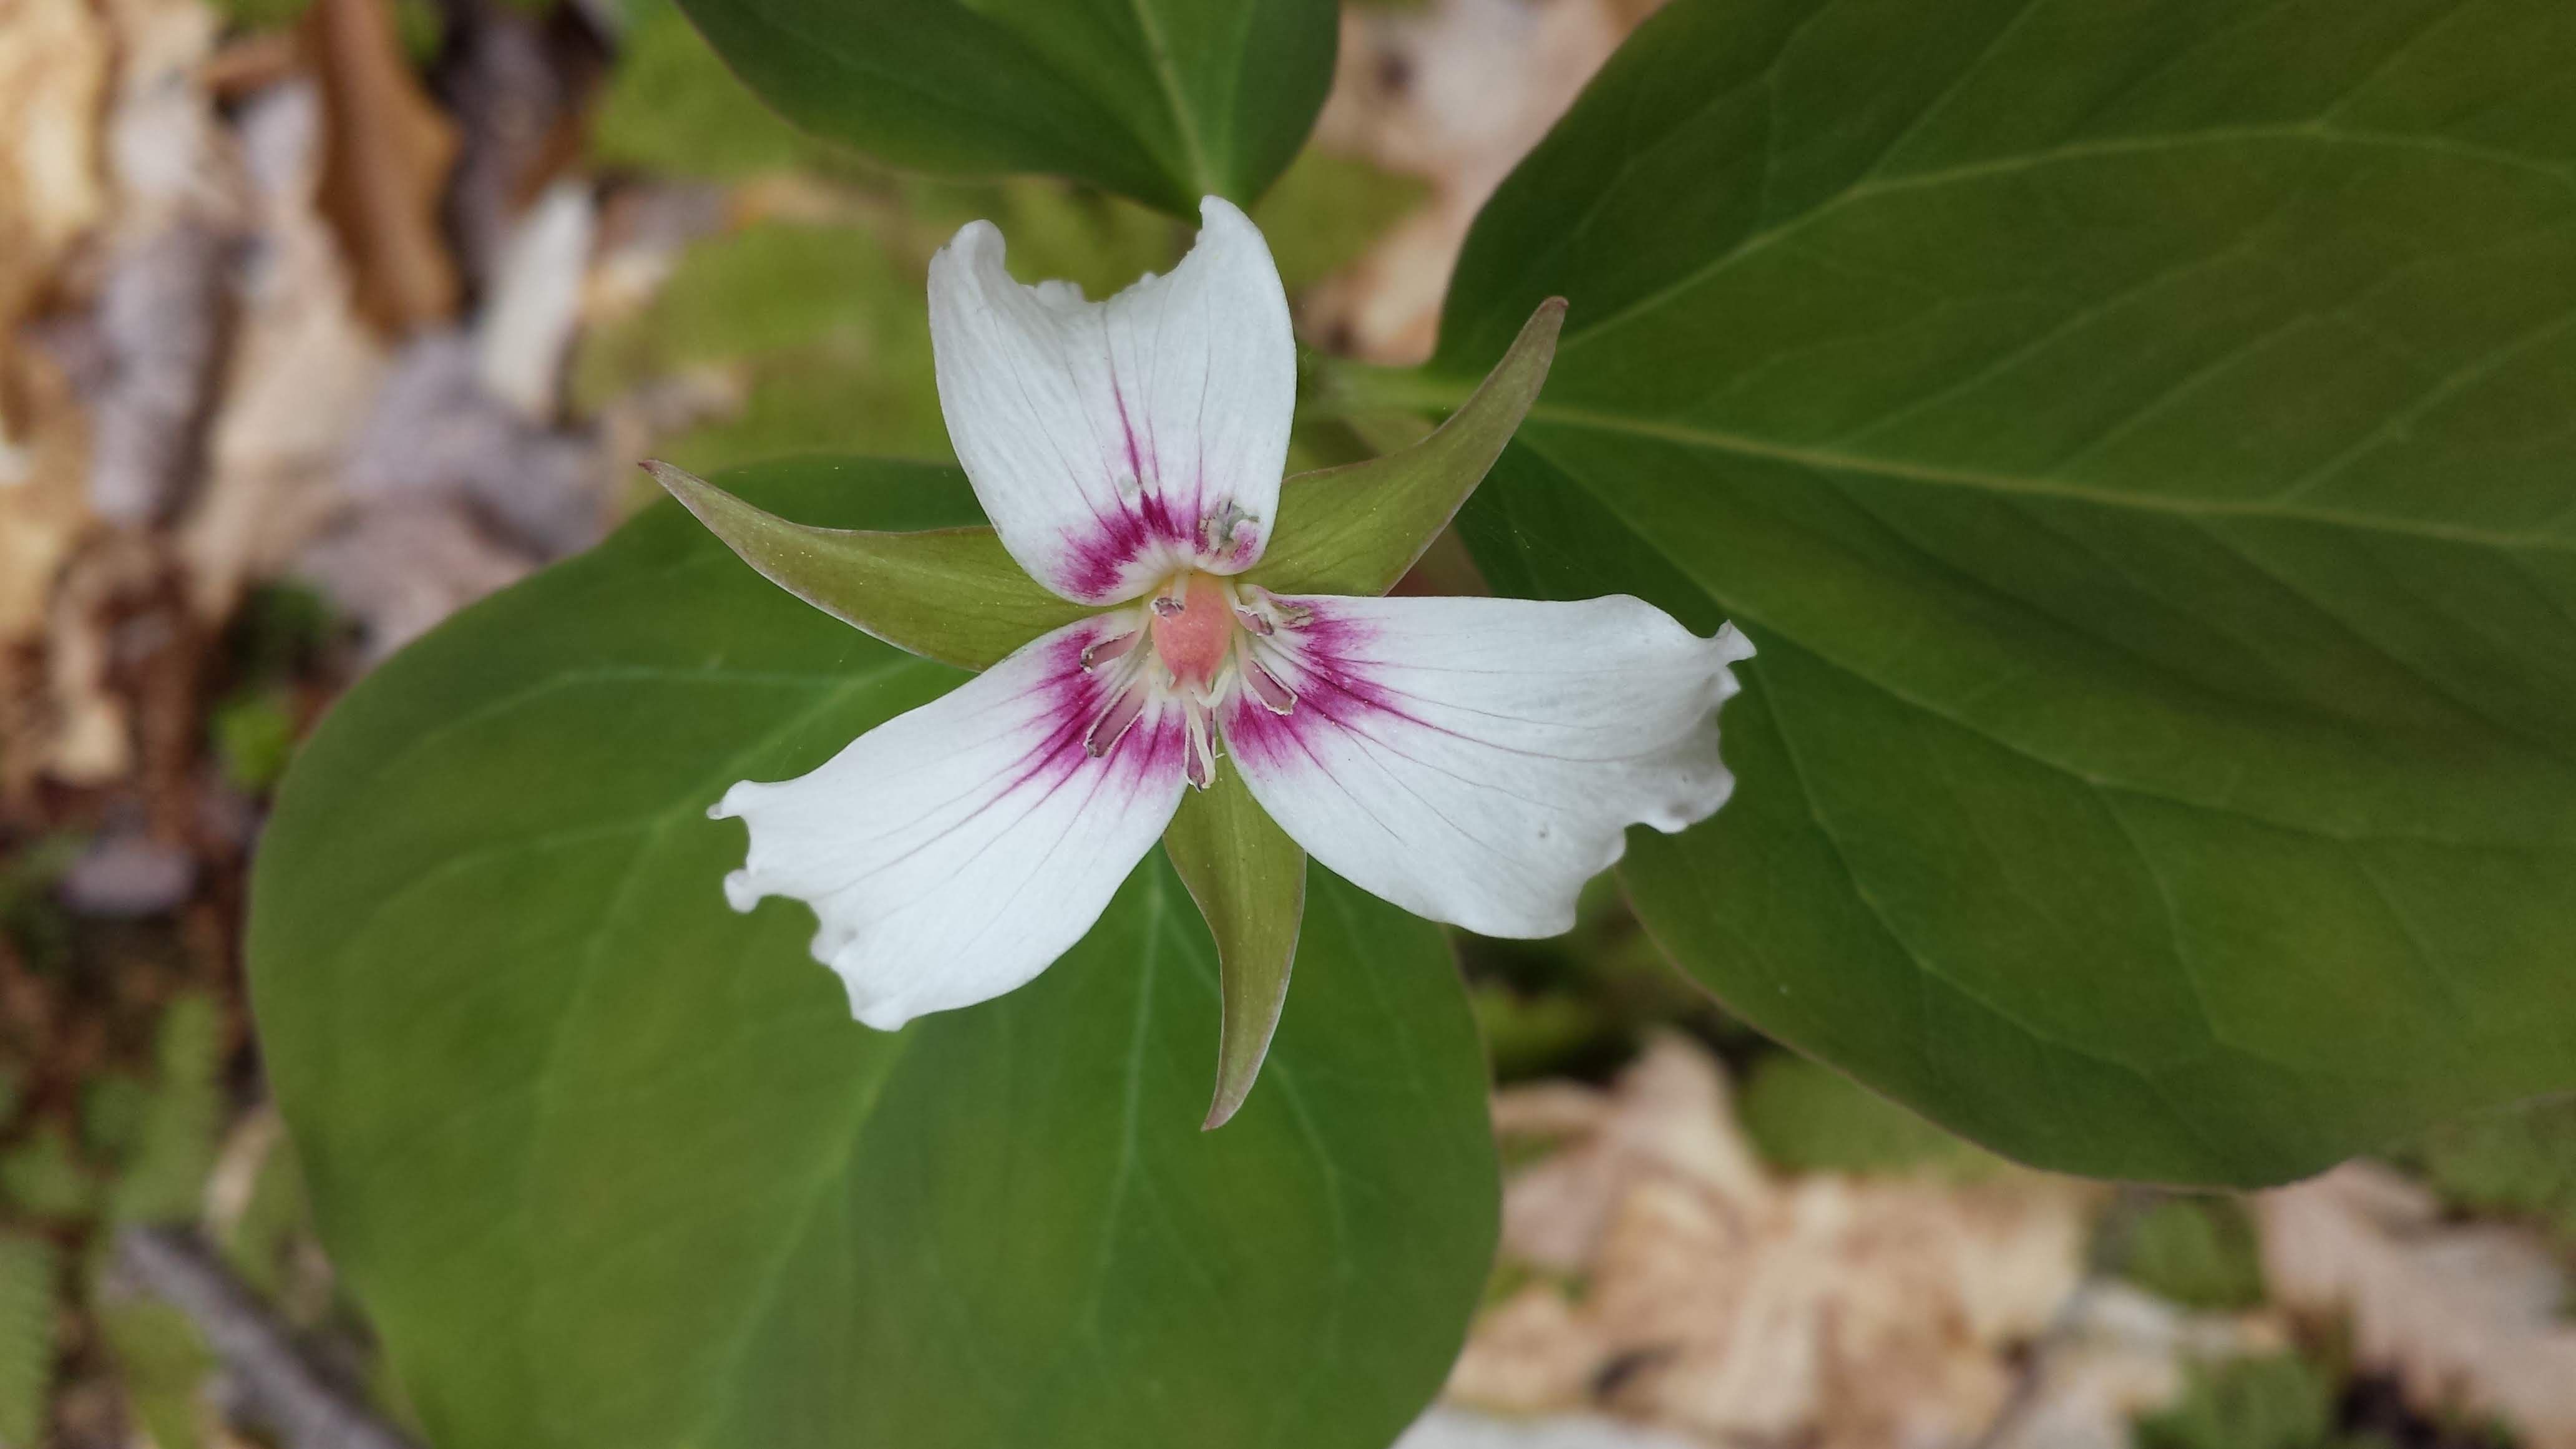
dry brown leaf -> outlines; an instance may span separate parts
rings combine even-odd
[[[2424,1412],[2458,1411],[2501,1418],[2528,1449],[2576,1449],[2576,1325],[2562,1316],[2568,1284],[2558,1263],[2536,1235],[2515,1226],[2444,1223],[2439,1200],[2428,1190],[2376,1164],[2356,1163],[2258,1199],[2266,1277],[2274,1301],[2295,1312],[2349,1318],[2357,1360],[2396,1378],[2412,1404]]]
[[[1497,1127],[1507,1135],[1557,1140],[1561,1146],[1507,1182],[1503,1217],[1505,1258],[1580,1286],[1577,1293],[1545,1281],[1523,1289],[1480,1322],[1449,1384],[1453,1401],[1524,1414],[1604,1405],[1645,1421],[1713,1437],[1855,1446],[1966,1444],[1995,1419],[2014,1383],[2007,1350],[2039,1333],[2080,1281],[2089,1210],[2099,1190],[2065,1180],[2015,1174],[1972,1185],[1820,1174],[1780,1179],[1759,1164],[1735,1122],[1720,1066],[1698,1045],[1674,1036],[1656,1042],[1610,1092],[1551,1085],[1498,1096]]]
[[[201,72],[214,44],[218,20],[203,0],[107,0],[121,54],[108,136],[117,207],[89,326],[97,364],[83,386],[92,408],[89,502],[102,517],[123,524],[158,523],[179,505],[201,470],[204,436],[225,347],[231,265],[241,237],[240,175]]]
[[[351,278],[332,232],[317,212],[322,111],[318,87],[300,80],[272,88],[245,107],[238,127],[263,243],[245,280],[227,395],[210,443],[210,479],[179,537],[196,609],[209,620],[226,616],[247,583],[282,572],[345,502],[335,477],[387,374],[386,352],[354,312]]]
[[[100,169],[100,128],[110,70],[111,43],[105,27],[82,0],[0,0],[0,339],[6,339],[47,279],[63,249],[104,217],[108,194]]]
[[[239,222],[238,180],[205,77],[220,26],[217,16],[203,0],[104,0],[120,53],[107,138],[110,168],[117,195],[116,229],[131,241],[182,223],[225,229]]]
[[[1395,1449],[1699,1449],[1699,1441],[1593,1415],[1560,1416],[1540,1419],[1496,1418],[1448,1407],[1436,1407],[1419,1419],[1396,1444]]]
[[[304,59],[297,37],[289,31],[260,31],[227,38],[206,61],[199,74],[208,91],[222,103],[240,102],[291,80],[302,70]]]
[[[458,303],[458,278],[439,228],[439,202],[459,148],[455,127],[427,96],[404,59],[389,0],[317,0],[307,17],[305,34],[322,79],[326,120],[321,204],[354,267],[359,313],[390,336],[451,317]]]
[[[82,488],[87,469],[86,427],[64,376],[45,358],[24,351],[0,358],[0,415],[11,420],[0,440],[0,654],[25,644],[42,631],[48,599],[60,568],[90,520]]]
[[[22,319],[48,288],[67,250],[106,217],[109,191],[99,166],[113,46],[106,26],[83,0],[0,0],[0,656],[11,655],[43,631],[46,604],[58,572],[88,520],[80,486],[87,467],[86,430],[59,370],[16,344]],[[35,726],[36,681],[13,673],[0,683],[0,759],[6,759],[15,787],[23,790],[33,757],[25,737]]]
[[[64,569],[48,611],[44,647],[43,706],[29,764],[41,774],[74,786],[103,785],[129,776],[139,763],[135,712],[116,684],[120,661],[116,635],[119,619],[134,599],[153,593],[166,580],[167,560],[152,539],[137,533],[105,534],[79,552]]]

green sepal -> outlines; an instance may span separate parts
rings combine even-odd
[[[1202,1130],[1221,1127],[1242,1104],[1253,1086],[1279,1021],[1292,970],[1305,900],[1305,854],[1254,800],[1239,771],[1221,770],[1209,789],[1187,791],[1163,841],[1167,855],[1210,928],[1218,950],[1221,1009],[1219,1062],[1214,1096]]]
[[[1440,534],[1491,468],[1541,391],[1567,307],[1563,298],[1550,298],[1539,305],[1493,370],[1447,420],[1419,442],[1376,459],[1290,477],[1282,485],[1277,527],[1260,562],[1245,575],[1247,581],[1278,592],[1372,596],[1386,594]]]
[[[979,670],[999,661],[1031,640],[1095,612],[1047,591],[1012,559],[990,527],[963,527],[910,532],[828,529],[781,519],[665,462],[646,461],[643,467],[706,527],[755,570],[797,598],[891,645],[943,663]]]

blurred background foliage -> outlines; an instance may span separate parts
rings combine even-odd
[[[0,1446],[238,1446],[253,1419],[215,1381],[205,1327],[121,1261],[121,1232],[184,1227],[354,1403],[399,1424],[403,1406],[317,1244],[291,1150],[262,1095],[237,958],[244,863],[268,792],[329,698],[405,633],[465,598],[584,540],[645,496],[621,463],[651,451],[701,473],[791,453],[852,452],[947,460],[921,296],[930,254],[967,219],[998,221],[1022,278],[1071,277],[1097,297],[1176,260],[1190,229],[1139,205],[1051,180],[935,181],[894,174],[799,134],[750,98],[668,1],[384,0],[383,18],[429,114],[468,155],[511,97],[474,60],[510,35],[563,111],[525,173],[572,179],[595,203],[598,240],[576,280],[583,296],[535,442],[468,408],[442,427],[500,429],[513,449],[569,440],[606,481],[590,532],[534,546],[512,508],[459,485],[475,540],[512,537],[388,603],[288,547],[212,602],[175,600],[178,576],[114,561],[176,538],[168,512],[34,554],[67,580],[13,636],[0,744]],[[1764,1214],[1828,1201],[1898,1222],[2058,1194],[2079,1240],[2037,1321],[1956,1331],[1940,1352],[1977,1355],[1991,1432],[1939,1442],[2050,1443],[2038,1405],[2089,1405],[2147,1449],[2301,1449],[2576,1442],[2576,1423],[2516,1425],[2444,1405],[2463,1385],[2454,1364],[2383,1323],[2360,1325],[2379,1359],[2357,1367],[2353,1321],[2266,1252],[2292,1198],[2077,1192],[2015,1169],[1748,1029],[1670,968],[1605,877],[1570,935],[1546,942],[1458,941],[1496,1077],[1514,1173],[1645,1173],[1615,1142],[1664,1142],[1672,1159],[1742,1150]],[[1586,0],[1428,0],[1352,11],[1337,107],[1257,209],[1313,345],[1384,358],[1428,337],[1352,321],[1390,290],[1439,294],[1393,262],[1426,216],[1466,214],[1498,168],[1467,142],[1366,145],[1370,125],[1402,130],[1423,70],[1515,44],[1530,58],[1493,71],[1543,122],[1581,77],[1548,57],[1604,51],[1646,7]],[[2490,1112],[2391,1147],[2379,1168],[2427,1205],[2380,1237],[2353,1216],[2351,1281],[2401,1285],[2396,1303],[2351,1296],[2349,1314],[2472,1313],[2495,1371],[2576,1373],[2576,1336],[2557,1310],[2405,1302],[2420,1250],[2525,1284],[2537,1263],[2576,1264],[2576,1102]],[[1547,1389],[1543,1326],[1578,1310],[1610,1314],[1618,1266],[1508,1235],[1488,1321],[1454,1391],[1461,1403],[1530,1413],[1594,1407],[1687,1429],[1693,1422],[1639,1362],[1710,1362],[1665,1321],[1644,1360],[1583,1358],[1570,1390]],[[193,75],[218,126],[240,127],[256,94],[298,82],[313,0],[222,0]],[[93,640],[104,658],[94,687],[131,743],[111,769],[66,768],[64,657]],[[24,335],[98,307],[105,261],[66,250],[20,293],[40,299],[4,321]],[[34,448],[45,377],[77,371],[78,345],[11,375],[10,438]],[[451,204],[431,232],[484,304],[501,290]],[[1345,462],[1368,445],[1340,421],[1300,422],[1293,467]],[[1905,1289],[1902,1268],[1790,1228],[1767,1252],[1841,1255]],[[1658,1060],[1700,1061],[1709,1095],[1656,1096]],[[1483,145],[1508,153],[1535,133],[1504,96]],[[392,126],[411,101],[342,107],[326,124]],[[1886,1442],[1820,1416],[1800,1429],[1807,1443]],[[401,552],[453,560],[408,514]],[[166,0],[138,35],[201,11],[193,0]],[[391,370],[421,356],[415,337],[371,350]],[[39,538],[31,514],[0,513],[0,537]],[[1452,591],[1466,566],[1453,550],[1429,561]],[[2458,1245],[2515,1243],[2501,1270]],[[2082,1375],[2120,1352],[2118,1391]],[[338,231],[362,275],[368,247]]]

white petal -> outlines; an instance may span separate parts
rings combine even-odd
[[[981,1002],[1027,982],[1078,941],[1170,820],[1183,788],[1181,718],[1149,709],[1103,758],[1089,756],[1082,741],[1103,702],[1101,681],[1079,665],[1084,647],[1111,630],[1094,618],[1049,633],[947,695],[868,731],[811,774],[780,783],[739,782],[710,813],[745,820],[751,832],[746,865],[724,882],[729,900],[741,911],[773,893],[806,901],[820,919],[812,953],[844,979],[857,1018],[889,1030],[920,1014]]]
[[[1234,205],[1212,196],[1202,203],[1203,228],[1190,254],[1166,277],[1149,276],[1105,302],[1090,303],[1068,282],[1022,287],[1005,271],[1003,236],[987,221],[968,224],[932,261],[929,286],[937,381],[951,441],[1005,547],[1032,575],[1066,597],[1091,604],[1128,600],[1180,566],[1232,574],[1257,563],[1275,512],[1294,402],[1296,356],[1284,291],[1265,241]]]
[[[1273,670],[1297,697],[1284,715],[1244,692],[1222,719],[1227,749],[1259,802],[1302,847],[1335,872],[1412,912],[1494,936],[1547,936],[1570,928],[1583,882],[1620,858],[1631,822],[1675,832],[1715,812],[1733,784],[1719,757],[1716,709],[1737,687],[1728,666],[1752,651],[1730,625],[1704,640],[1644,601],[1624,596],[1569,603],[1463,598],[1282,598],[1279,604],[1312,613],[1310,623],[1278,631]]]

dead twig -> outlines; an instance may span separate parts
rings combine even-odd
[[[137,1228],[124,1230],[117,1243],[117,1265],[137,1286],[186,1313],[238,1383],[247,1413],[280,1436],[287,1449],[416,1449],[409,1439],[381,1421],[312,1364],[267,1307],[214,1259],[193,1233],[171,1228]]]

